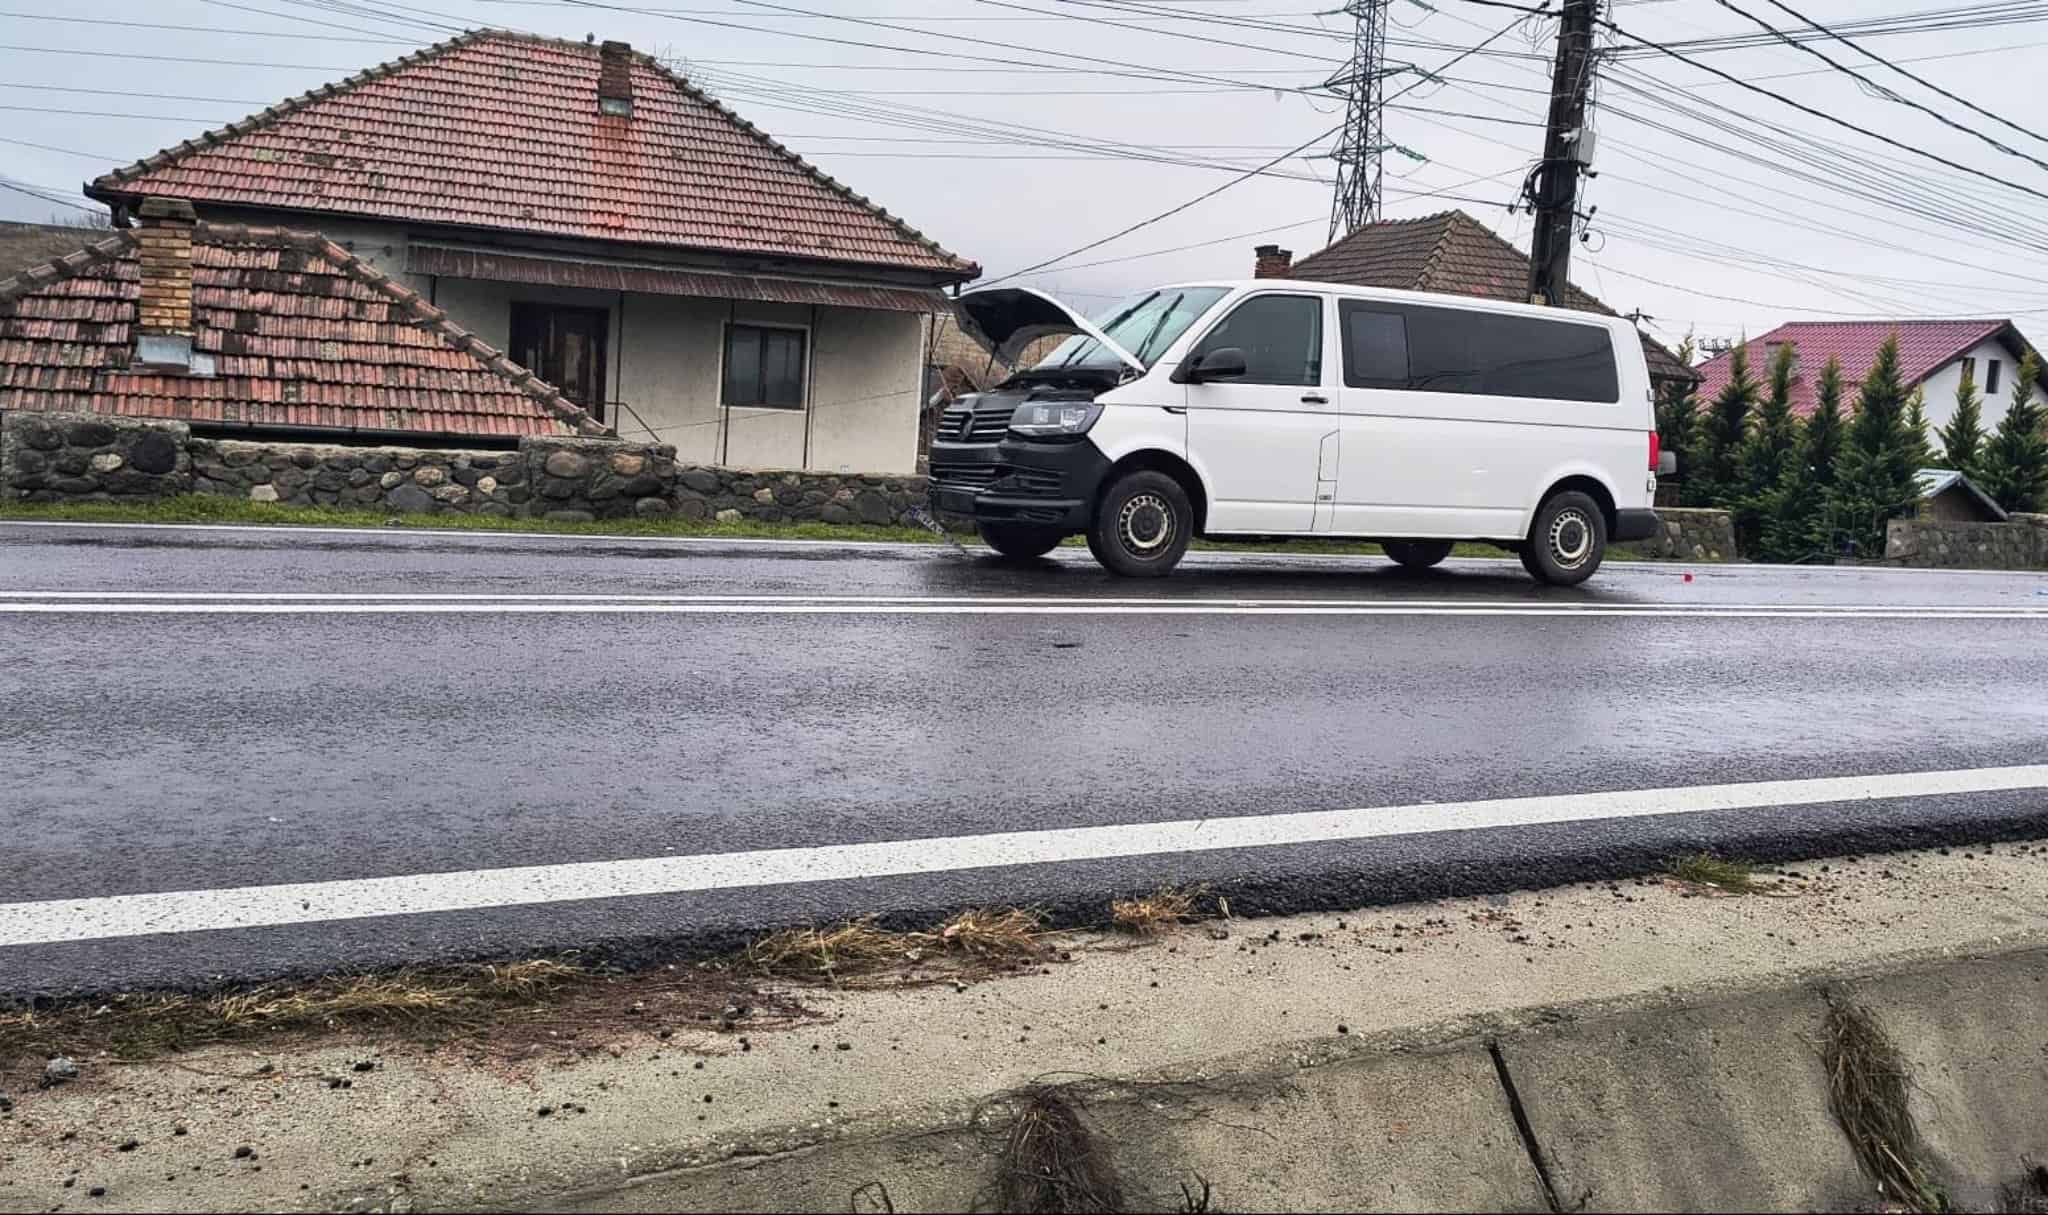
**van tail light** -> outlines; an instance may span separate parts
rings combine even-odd
[[[1654,431],[1649,432],[1648,440],[1648,467],[1650,472],[1655,472],[1659,469],[1661,453],[1661,441],[1658,432]]]

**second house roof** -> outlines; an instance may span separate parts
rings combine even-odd
[[[829,177],[648,56],[629,52],[634,103],[630,116],[600,114],[597,101],[603,52],[594,46],[487,29],[471,32],[292,99],[93,181],[87,193],[108,200],[157,195],[232,205],[925,271],[950,280],[974,277],[980,270]]]

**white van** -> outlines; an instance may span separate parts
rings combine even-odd
[[[1371,538],[1405,567],[1434,566],[1461,540],[1485,541],[1518,553],[1529,572],[1546,583],[1576,585],[1599,568],[1607,542],[1651,537],[1658,448],[1647,369],[1636,330],[1623,318],[1468,298],[1281,279],[1173,285],[1137,295],[1092,324],[1047,295],[1022,287],[973,291],[954,301],[962,324],[1007,359],[1047,334],[1072,334],[1047,357],[944,411],[930,452],[931,498],[937,510],[973,517],[986,543],[1009,557],[1039,557],[1069,535],[1084,534],[1096,559],[1116,574],[1159,577],[1173,569],[1193,538]]]

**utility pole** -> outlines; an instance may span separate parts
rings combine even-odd
[[[1594,57],[1594,30],[1600,0],[1564,0],[1559,33],[1543,158],[1535,173],[1532,201],[1535,219],[1530,266],[1529,297],[1532,303],[1565,306],[1579,176],[1590,158],[1591,144],[1584,125]]]
[[[1387,149],[1383,125],[1386,38],[1390,0],[1349,0],[1342,11],[1354,17],[1354,42],[1351,57],[1340,78],[1346,83],[1347,115],[1344,130],[1332,153],[1336,169],[1334,194],[1327,243],[1332,243],[1381,217],[1382,155]]]

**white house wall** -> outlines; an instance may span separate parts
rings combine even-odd
[[[1982,343],[1963,357],[1976,358],[1976,388],[1983,401],[1982,412],[1984,429],[1988,433],[1996,428],[2006,415],[2010,403],[2013,380],[2018,371],[2018,360],[1997,341]],[[1925,412],[1931,428],[1938,430],[1953,418],[1956,392],[1961,378],[1961,357],[1936,371],[1923,382],[1925,394]],[[1993,358],[2001,362],[2000,384],[1997,392],[1985,393],[1984,381],[1988,364]],[[2033,393],[2035,402],[2043,401],[2043,396],[2037,383]]]

